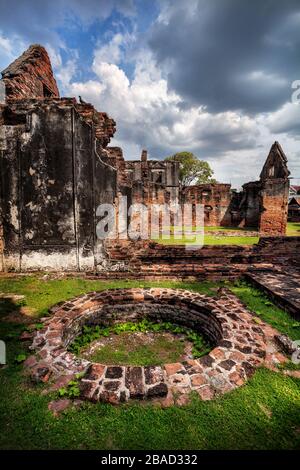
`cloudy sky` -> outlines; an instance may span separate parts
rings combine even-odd
[[[279,140],[287,155],[294,183],[300,184],[300,104],[292,102],[292,83],[300,78],[300,0],[83,0],[0,0],[0,70],[5,67],[33,42],[46,46],[51,57],[61,94],[65,96],[81,96],[112,116],[117,122],[117,132],[111,144],[122,146],[127,159],[138,158],[142,148],[147,148],[151,157],[161,159],[175,152],[186,150],[194,152],[199,158],[208,160],[220,182],[230,182],[236,187],[245,182],[257,178],[272,142]]]

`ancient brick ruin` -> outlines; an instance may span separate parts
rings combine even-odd
[[[87,278],[149,280],[171,279],[176,281],[197,280],[229,281],[244,278],[265,291],[281,307],[298,319],[300,314],[299,276],[300,262],[300,237],[285,237],[289,194],[289,174],[286,157],[278,141],[273,144],[258,180],[244,184],[241,191],[233,191],[230,184],[202,184],[184,187],[179,182],[179,162],[151,160],[143,149],[140,159],[125,159],[121,148],[109,145],[116,131],[116,122],[104,112],[97,111],[92,104],[73,98],[60,97],[47,51],[39,45],[34,45],[2,72],[2,83],[6,91],[6,101],[0,104],[0,168],[1,174],[0,201],[0,271],[68,271],[70,276],[83,272]],[[22,333],[21,340],[30,340],[32,355],[26,358],[24,370],[34,382],[49,382],[51,391],[57,391],[71,380],[77,380],[81,399],[116,404],[133,399],[157,399],[164,406],[187,403],[191,390],[203,400],[209,400],[243,385],[259,366],[279,371],[277,366],[288,360],[280,351],[291,354],[296,350],[290,340],[257,317],[230,291],[222,287],[211,296],[185,290],[157,288],[117,289],[87,293],[52,307],[47,317],[41,319],[43,327]],[[114,207],[119,218],[119,203],[125,195],[128,205],[135,203],[150,207],[154,204],[204,205],[204,225],[211,226],[251,228],[260,238],[258,244],[242,246],[206,246],[189,250],[183,245],[164,245],[151,239],[131,241],[120,236],[106,240],[97,238],[98,206],[103,203]],[[93,362],[70,352],[72,341],[82,333],[84,326],[108,326],[126,321],[144,320],[170,322],[201,334],[211,346],[211,351],[197,360],[192,354],[180,362],[155,366],[110,365]],[[296,195],[292,201],[294,211],[298,211]],[[125,221],[126,225],[134,219],[132,215]]]
[[[52,72],[52,68],[50,60],[46,50],[38,45],[33,45],[16,60],[5,69],[2,72],[2,80],[4,81],[6,90],[6,95],[8,99],[14,99],[39,98],[39,99],[60,97],[56,82]]]
[[[38,45],[33,45],[25,53],[2,72],[2,78],[6,91],[6,102],[0,105],[1,220],[0,233],[0,244],[2,255],[0,266],[1,270],[27,270],[44,269],[78,271],[107,271],[112,264],[120,271],[121,264],[111,263],[113,250],[96,237],[97,211],[98,204],[107,203],[115,204],[119,197],[126,195],[129,203],[136,202],[144,204],[178,202],[204,205],[205,225],[252,227],[263,236],[285,235],[289,185],[287,160],[278,142],[273,144],[258,181],[246,183],[241,192],[232,191],[230,184],[211,184],[183,187],[179,183],[177,162],[149,160],[144,149],[140,160],[124,160],[122,149],[108,145],[116,130],[116,123],[104,112],[99,112],[89,103],[79,102],[74,98],[60,98],[47,50]]]
[[[31,348],[34,354],[25,361],[26,369],[33,380],[47,382],[50,378],[59,382],[62,377],[70,380],[77,374],[81,375],[80,384],[81,398],[95,402],[101,401],[116,404],[132,399],[160,398],[166,406],[176,403],[183,404],[189,399],[189,394],[192,390],[199,395],[201,399],[208,400],[241,386],[254,372],[256,367],[263,365],[272,369],[287,359],[280,352],[280,347],[274,343],[280,336],[275,329],[263,322],[258,325],[255,317],[230,291],[222,290],[217,298],[181,290],[153,288],[151,289],[121,289],[90,293],[53,307],[51,311],[52,315],[44,320],[44,328],[35,333]],[[182,363],[165,364],[161,366],[109,366],[79,358],[67,350],[68,346],[80,332],[83,325],[107,325],[124,321],[123,320],[147,318],[153,321],[169,321],[186,326],[204,334],[209,339],[214,348],[210,353],[199,359],[190,359]]]

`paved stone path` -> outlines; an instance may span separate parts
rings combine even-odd
[[[268,293],[271,298],[273,298],[274,302],[284,309],[288,310],[295,318],[300,318],[300,275],[295,272],[257,272],[255,273],[248,273],[246,276],[251,282],[261,289]]]
[[[151,288],[153,289],[114,289],[86,294],[74,299],[57,305],[51,309],[52,316],[44,319],[44,329],[36,331],[31,348],[34,352],[25,362],[32,379],[36,381],[63,383],[65,376],[69,377],[81,372],[83,376],[80,380],[81,397],[94,402],[103,401],[115,404],[132,399],[160,399],[165,406],[186,403],[192,390],[204,400],[208,400],[241,386],[254,372],[256,367],[263,365],[270,367],[288,360],[279,350],[276,340],[278,332],[248,311],[236,296],[226,289],[222,289],[216,298],[188,291],[177,289]],[[80,332],[84,324],[110,323],[117,321],[139,320],[145,316],[154,321],[171,321],[205,333],[216,347],[208,354],[197,360],[191,360],[181,363],[165,364],[161,367],[155,366],[148,367],[105,365],[80,359],[68,351],[67,347]]]

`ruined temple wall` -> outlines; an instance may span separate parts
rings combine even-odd
[[[261,204],[261,209],[259,221],[259,232],[265,235],[285,235],[287,222],[289,193],[289,177],[290,173],[287,166],[287,159],[279,143],[275,142],[272,146],[260,176],[261,188],[260,192]]]
[[[167,204],[171,202],[177,202],[179,198],[179,189],[180,191],[178,173],[179,168],[177,162],[168,162],[152,160],[147,160],[147,155],[146,151],[143,151],[141,160],[131,161],[125,161],[125,167],[120,168],[122,172],[125,171],[127,180],[132,189],[132,202],[139,204],[141,203],[150,208],[152,204]]]
[[[77,111],[84,120],[89,124],[94,127],[95,135],[97,142],[99,142],[102,148],[104,148],[108,145],[116,130],[116,124],[114,120],[107,115],[107,113],[97,111],[92,104],[88,103],[77,103],[75,99],[75,107]]]
[[[27,50],[21,56],[2,72],[2,75],[6,90],[6,95],[7,99],[13,99],[36,98],[42,99],[46,97],[59,97],[59,93],[53,73],[51,63],[47,51],[42,47],[38,45],[33,45]]]
[[[240,208],[241,214],[243,220],[242,225],[247,228],[252,228],[259,229],[260,218],[261,208],[261,193],[260,195],[261,188],[261,184],[258,180],[258,182],[252,182],[248,183],[243,186],[242,203]]]
[[[264,181],[261,193],[261,204],[262,208],[259,220],[259,232],[266,235],[285,235],[286,231],[288,210],[289,186],[289,180],[285,179],[276,179]]]
[[[224,226],[231,225],[231,214],[229,210],[231,199],[231,184],[200,184],[200,185],[184,187],[181,191],[181,202],[184,204],[202,204],[204,207],[204,224],[207,226]]]
[[[92,270],[104,256],[101,242],[96,239],[96,226],[95,209],[100,202],[113,202],[116,194],[116,170],[107,168],[94,152],[94,129],[82,119],[73,106],[44,103],[32,109],[26,119],[27,125],[5,125],[1,127],[1,203],[5,244],[5,269],[24,270],[40,269],[69,270]]]
[[[124,158],[122,149],[119,147],[107,146],[102,154],[103,160],[117,170],[117,180],[119,188],[126,187],[132,187],[131,181],[130,181],[126,172],[126,163]]]

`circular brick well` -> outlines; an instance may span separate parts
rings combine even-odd
[[[49,311],[52,315],[44,320],[44,328],[36,332],[31,349],[35,350],[35,358],[26,362],[34,379],[47,380],[51,377],[55,379],[81,373],[80,384],[82,398],[96,402],[106,401],[114,404],[132,399],[159,398],[167,404],[173,403],[176,396],[178,403],[184,403],[192,390],[203,399],[209,399],[238,387],[252,374],[255,366],[259,365],[265,360],[267,344],[277,332],[262,322],[259,326],[253,316],[231,292],[223,291],[217,298],[178,289],[151,288],[153,289],[115,289],[86,294],[55,306]],[[138,321],[145,317],[154,322],[168,321],[194,330],[204,335],[214,348],[208,355],[181,363],[167,364],[163,366],[120,366],[95,363],[77,357],[67,350],[69,344],[81,333],[83,325],[110,325],[117,322]]]

